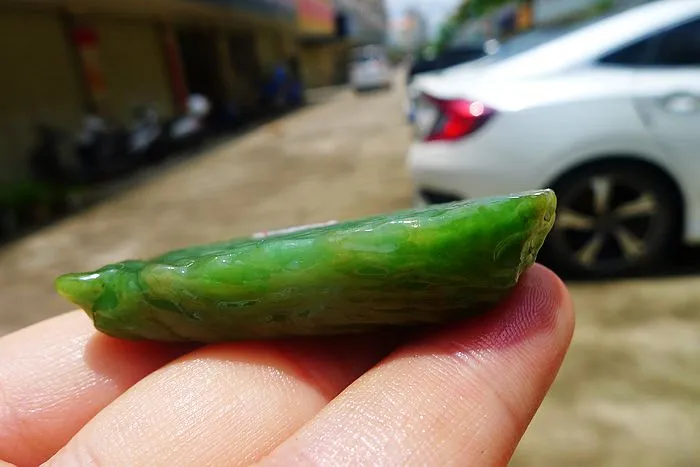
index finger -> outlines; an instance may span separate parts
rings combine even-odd
[[[191,346],[162,344],[117,340],[96,332],[89,319],[81,312],[71,312],[39,323],[4,337],[0,339],[0,459],[19,465],[38,465],[59,450],[93,416],[141,379],[165,364],[190,350]]]
[[[327,465],[465,465],[492,466],[507,465],[515,447],[555,377],[571,339],[574,323],[572,304],[565,286],[551,271],[537,264],[526,272],[512,295],[485,315],[430,331],[420,338],[401,347],[353,383],[310,422],[279,446],[258,466],[263,467]]]

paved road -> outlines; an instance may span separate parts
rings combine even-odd
[[[0,312],[0,335],[71,308],[52,291],[52,279],[61,272],[92,269],[109,261],[152,254],[193,243],[212,241],[266,229],[334,219],[346,219],[409,206],[411,195],[403,160],[410,133],[401,120],[399,93],[385,93],[358,98],[346,91],[328,97],[332,99],[237,138],[218,144],[207,152],[142,180],[139,185],[91,210],[38,233],[0,251],[0,293],[4,299]],[[559,377],[513,461],[513,467],[548,466],[646,467],[700,465],[700,377],[700,279],[655,279],[595,285],[571,284],[571,289],[579,318],[574,343]]]

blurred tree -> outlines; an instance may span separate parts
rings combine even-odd
[[[486,15],[507,4],[515,4],[517,8],[517,22],[516,31],[522,31],[532,28],[534,23],[534,6],[535,0],[463,0],[454,12],[441,26],[435,40],[429,47],[436,53],[441,51],[450,44],[460,28],[468,22]],[[570,17],[562,18],[559,22],[564,23],[572,21],[577,21],[583,18],[596,17],[610,10],[615,4],[614,0],[596,0],[591,7]]]
[[[518,8],[521,13],[519,23],[523,29],[531,27],[532,23],[532,16],[534,0],[463,0],[456,9],[454,13],[444,22],[440,28],[435,41],[432,45],[436,50],[443,50],[452,40],[458,31],[463,25],[472,20],[483,16],[498,8],[510,3],[518,5]]]
[[[597,0],[594,5],[591,9],[591,13],[594,15],[600,15],[605,13],[609,11],[614,8],[615,4],[614,0]]]

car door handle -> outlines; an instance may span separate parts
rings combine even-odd
[[[675,114],[688,114],[700,112],[700,96],[690,93],[674,93],[661,99],[661,107],[667,112]]]

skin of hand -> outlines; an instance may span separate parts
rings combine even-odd
[[[511,296],[489,314],[449,326],[378,335],[191,346],[122,341],[97,333],[82,312],[67,313],[0,338],[0,459],[17,466],[129,465],[148,466],[258,465],[263,466],[371,465],[420,466],[424,465],[505,466],[556,376],[572,337],[574,318],[570,299],[564,284],[547,268],[537,265],[527,271]]]

